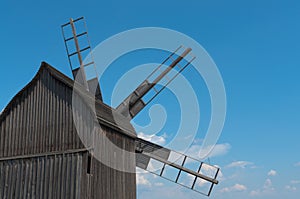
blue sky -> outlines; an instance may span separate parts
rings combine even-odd
[[[25,1],[3,0],[0,7],[1,27],[0,35],[1,47],[1,65],[0,82],[1,88],[0,109],[4,108],[11,98],[24,86],[28,83],[38,70],[41,61],[46,61],[67,75],[71,75],[59,26],[72,17],[86,16],[91,42],[94,47],[103,40],[117,33],[133,28],[152,26],[168,28],[182,32],[193,38],[204,47],[216,63],[223,78],[227,95],[227,117],[223,132],[218,143],[218,148],[210,159],[211,163],[220,166],[222,170],[221,183],[215,188],[211,198],[234,199],[262,198],[266,199],[289,198],[298,198],[300,191],[300,119],[300,83],[299,79],[300,67],[300,22],[300,2],[296,0],[240,1],[236,0],[218,1],[189,0],[185,1],[95,1],[88,0],[84,1],[35,1],[31,0]],[[150,175],[140,175],[138,193],[139,198],[199,198],[203,197]],[[137,64],[153,61],[159,62],[167,55],[163,53],[145,52],[140,57],[138,52],[120,59],[101,81],[105,99],[108,103],[112,87],[107,84],[117,81],[111,75],[118,75],[118,66],[127,71]],[[193,76],[192,68],[184,73],[194,85],[203,106],[203,118],[199,132],[205,131],[209,115],[209,97],[201,77]],[[172,138],[177,119],[175,108],[166,106],[166,110],[171,112],[165,127],[159,135],[158,142],[167,142]],[[146,110],[135,120],[139,123],[147,123],[149,119]],[[167,91],[155,101],[164,104],[172,95]]]

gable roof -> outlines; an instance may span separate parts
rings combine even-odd
[[[97,99],[81,85],[75,82],[67,76],[57,70],[46,62],[42,62],[40,67],[37,73],[31,81],[22,89],[17,93],[5,108],[0,114],[0,121],[5,117],[16,100],[39,79],[40,75],[44,72],[48,72],[50,75],[63,84],[79,94],[84,98],[85,102],[89,104],[89,106],[95,106],[95,110],[97,118],[100,124],[111,128],[119,132],[131,137],[136,138],[136,132],[131,124],[129,119],[120,114],[113,108],[105,104],[101,101]]]

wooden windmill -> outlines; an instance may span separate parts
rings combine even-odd
[[[213,166],[197,160],[188,156],[163,147],[140,138],[136,137],[134,142],[135,148],[135,161],[136,167],[143,169],[192,190],[208,196],[211,194],[214,185],[218,184],[217,176],[220,169]],[[168,84],[176,78],[178,74],[191,64],[195,57],[192,57],[188,62],[185,58],[191,53],[192,49],[180,46],[168,57],[113,111],[123,116],[130,121],[160,93],[164,90]],[[69,61],[72,70],[73,76],[86,90],[94,95],[96,99],[102,101],[102,96],[95,65],[92,56],[90,43],[87,36],[86,25],[83,17],[74,20],[72,19],[67,23],[62,26],[63,34]],[[86,64],[83,61],[83,54],[88,52],[89,60]],[[85,29],[79,30],[75,24],[84,23]],[[87,42],[85,46],[81,46],[80,38],[85,38]],[[177,68],[176,73],[170,76],[170,70]],[[161,67],[170,60],[171,64],[166,68]],[[162,82],[162,80],[166,80],[163,86],[157,87],[157,84]],[[68,27],[71,32],[71,36],[66,36]],[[74,51],[70,50],[70,43],[75,46]],[[86,72],[91,67],[94,72]],[[149,97],[143,98],[150,93],[154,93]],[[76,64],[72,63],[75,56]]]

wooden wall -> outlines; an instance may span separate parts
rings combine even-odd
[[[87,152],[82,152],[78,153],[59,154],[44,156],[39,156],[33,157],[12,159],[4,161],[0,161],[0,198],[9,198],[13,199],[18,198],[73,198],[77,199],[82,198],[86,198],[87,194],[87,187],[85,186],[87,179],[85,171],[86,170],[86,166],[85,162],[87,157]]]
[[[72,108],[72,81],[44,62],[38,73],[32,81],[15,96],[0,116],[0,198],[21,198],[16,196],[27,194],[29,198],[83,198],[136,199],[136,183],[135,174],[115,170],[95,160],[92,162],[90,174],[87,173],[88,161],[88,153],[77,133],[73,119],[73,111],[81,121],[79,127],[84,133],[85,142],[89,143],[89,147],[93,148],[91,137],[91,125],[95,122],[99,122],[94,117],[87,104]],[[134,138],[120,132],[108,125],[103,126],[95,132],[104,134],[115,143],[126,150],[134,152],[135,148]],[[135,158],[122,156],[115,157],[110,150],[103,150],[104,155],[111,155],[111,160],[122,158],[123,165],[135,171]],[[100,104],[105,110],[106,115],[112,112],[105,106]],[[81,98],[81,94],[75,92],[75,98]],[[101,114],[101,110],[97,109],[97,113]],[[56,187],[62,185],[61,189]]]

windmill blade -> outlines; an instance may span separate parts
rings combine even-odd
[[[191,64],[191,63],[196,57],[192,57],[189,61],[185,62],[183,66],[180,66],[180,63],[183,62],[185,57],[190,54],[192,50],[191,48],[187,48],[182,52],[180,56],[177,56],[176,53],[184,48],[180,46],[151,73],[125,100],[116,108],[117,111],[126,117],[134,118],[144,107],[148,104],[172,82],[185,68]],[[177,72],[169,77],[166,75],[175,67],[180,68],[177,70],[173,70]],[[163,69],[164,64],[169,60],[174,60],[166,69]],[[157,84],[164,79],[168,80],[164,83],[162,83],[162,87],[156,88]],[[143,99],[144,96],[149,94],[148,99]]]
[[[71,18],[69,22],[61,26],[62,30],[63,37],[69,62],[72,72],[73,76],[77,83],[81,84],[87,90],[94,94],[95,98],[102,101],[102,96],[98,79],[98,76],[95,63],[92,54],[90,42],[88,37],[87,26],[83,16],[79,18],[75,19]],[[87,63],[83,63],[84,54],[87,55]],[[81,28],[80,26],[79,22],[81,24]]]
[[[137,137],[136,142],[136,166],[149,172],[185,187],[204,195],[209,196],[212,190],[214,185],[218,184],[217,176],[219,172],[219,168],[205,163],[185,155],[168,149]]]

